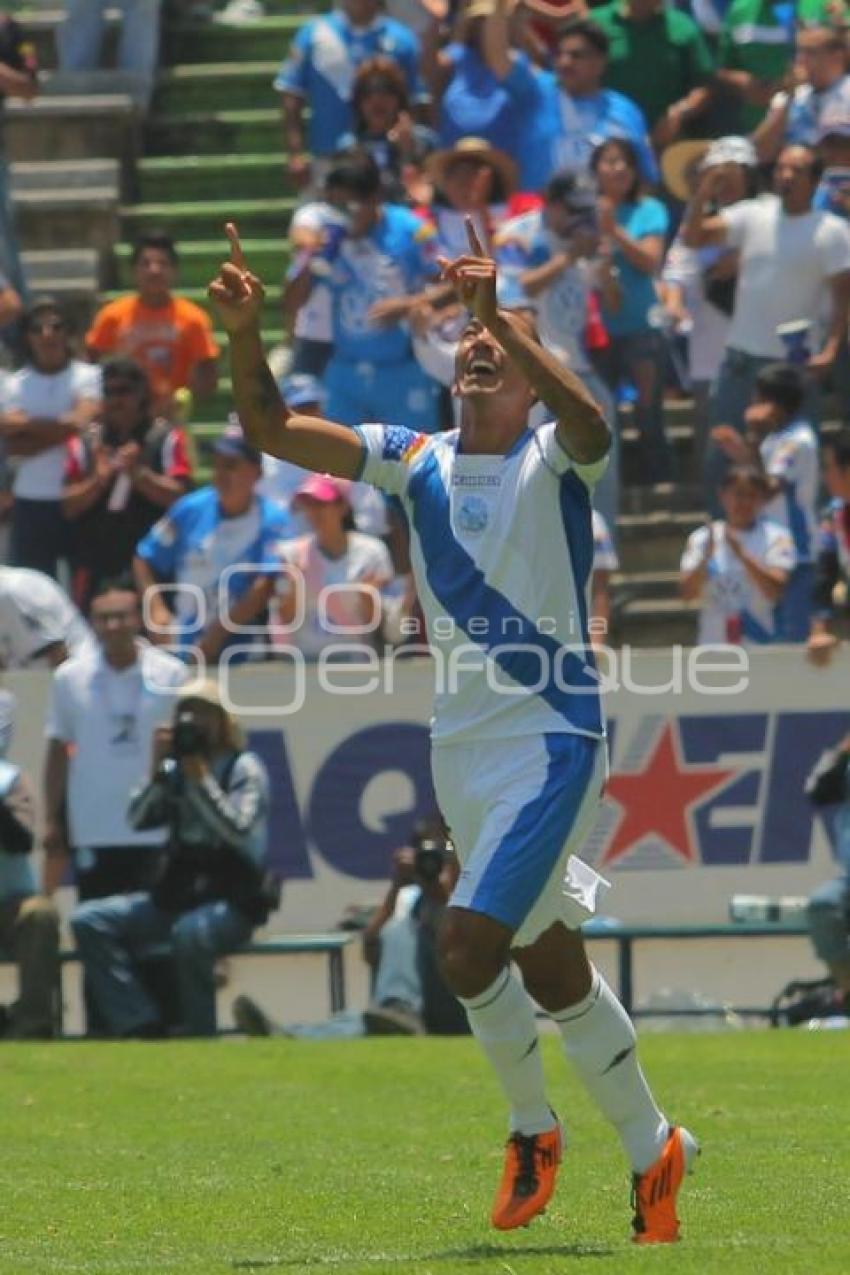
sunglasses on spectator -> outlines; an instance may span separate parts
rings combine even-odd
[[[63,320],[55,319],[40,322],[36,321],[29,324],[27,328],[28,332],[39,335],[44,335],[66,331],[66,325]]]

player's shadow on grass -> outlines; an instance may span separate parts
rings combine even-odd
[[[571,1244],[512,1247],[504,1245],[483,1244],[461,1249],[443,1250],[418,1254],[400,1254],[396,1257],[383,1253],[374,1257],[363,1256],[353,1259],[366,1266],[372,1261],[383,1266],[397,1264],[411,1271],[420,1263],[433,1263],[443,1261],[466,1261],[472,1263],[483,1260],[551,1257],[579,1259],[609,1257],[616,1250],[604,1245]],[[247,1271],[258,1271],[276,1269],[307,1269],[333,1265],[325,1256],[313,1259],[301,1257],[294,1258],[278,1257],[234,1260],[231,1265],[234,1270]]]

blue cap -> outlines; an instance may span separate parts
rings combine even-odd
[[[309,374],[303,373],[296,373],[287,377],[280,382],[279,388],[287,406],[294,409],[309,404],[316,404],[323,405],[326,398],[325,390],[317,378]]]
[[[238,417],[235,413],[231,413],[228,419],[228,423],[213,445],[213,452],[218,455],[230,457],[237,457],[248,460],[257,465],[262,465],[262,452],[251,445],[245,437]]]

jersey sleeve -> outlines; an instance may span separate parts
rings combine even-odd
[[[604,473],[608,464],[608,453],[597,461],[590,464],[583,464],[573,459],[559,441],[555,422],[550,422],[536,429],[535,438],[543,464],[558,476],[562,476],[571,471],[575,473],[588,488],[592,490]]]
[[[305,97],[308,91],[308,79],[309,61],[314,24],[310,22],[301,27],[292,41],[288,56],[282,63],[272,84],[275,90]]]
[[[593,569],[601,571],[616,571],[619,567],[619,560],[613,542],[608,524],[598,510],[592,510],[593,542],[594,546]]]
[[[73,742],[74,735],[72,715],[69,708],[66,690],[66,681],[64,677],[53,675],[45,723],[45,737],[68,743]]]
[[[402,496],[407,489],[411,464],[429,440],[429,435],[417,433],[404,427],[375,424],[367,424],[354,429],[363,445],[362,468],[355,478],[370,483],[391,495]]]
[[[100,353],[106,353],[114,347],[119,323],[119,316],[113,303],[109,303],[96,314],[90,327],[85,336],[85,347]]]
[[[156,575],[162,579],[174,578],[180,551],[181,534],[179,522],[179,501],[166,515],[153,525],[136,547],[136,554],[148,564]]]

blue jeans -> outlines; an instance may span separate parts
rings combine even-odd
[[[95,69],[99,63],[106,9],[114,5],[122,10],[123,14],[117,64],[121,70],[137,73],[152,85],[155,77],[158,62],[161,0],[66,0],[66,16],[57,33],[59,65],[63,71],[85,71]]]
[[[808,908],[808,920],[810,935],[817,956],[828,965],[850,962],[850,881],[846,875],[834,879],[818,887],[810,897]]]
[[[70,919],[92,996],[103,1020],[112,1034],[125,1037],[158,1024],[158,1009],[139,979],[135,963],[153,947],[170,942],[176,971],[184,1026],[191,1036],[213,1036],[216,1030],[214,967],[217,958],[248,941],[253,928],[249,921],[227,902],[213,902],[176,917],[157,909],[146,892],[87,902],[77,907]]]

